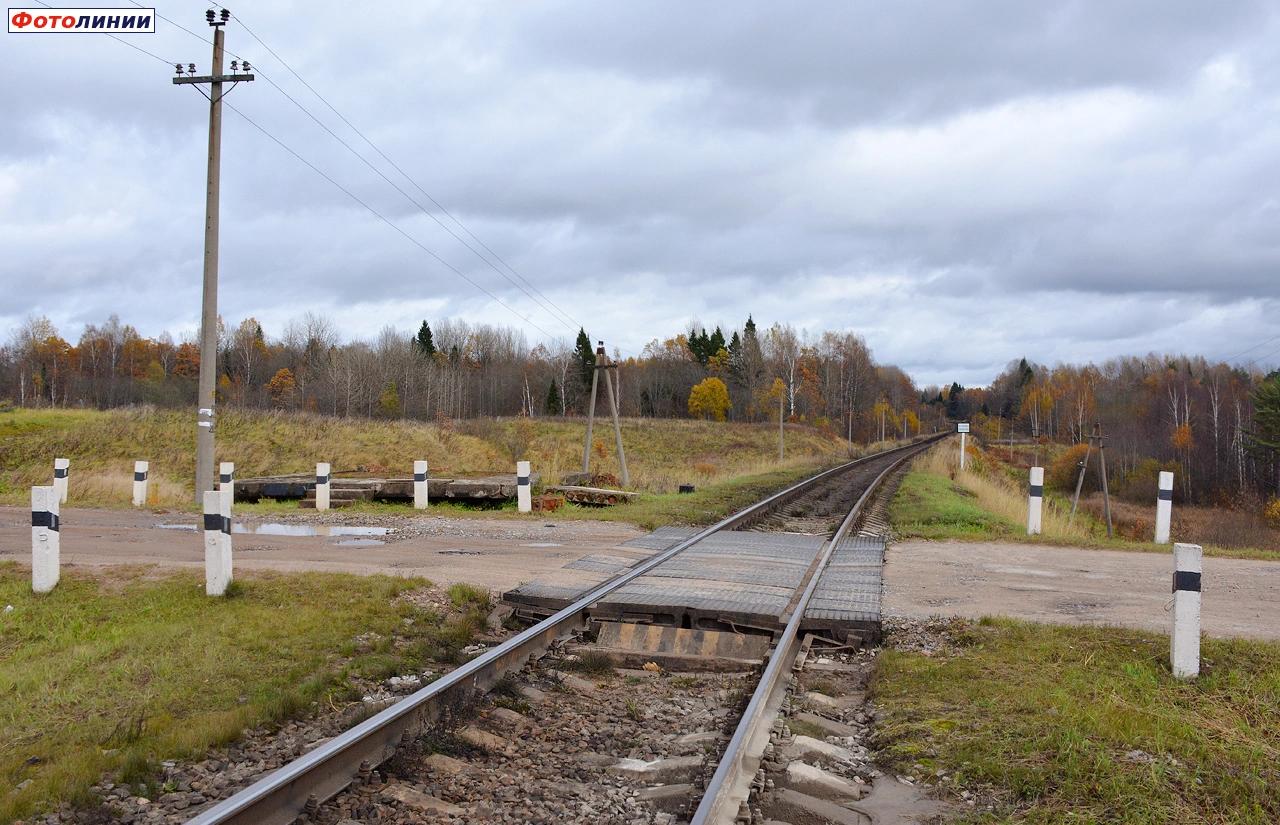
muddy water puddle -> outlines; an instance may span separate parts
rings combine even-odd
[[[290,524],[269,522],[256,524],[232,523],[232,533],[249,535],[299,537],[323,537],[339,539],[333,543],[341,546],[360,547],[382,546],[386,542],[376,537],[383,537],[393,532],[393,528],[371,526]],[[199,526],[192,523],[158,523],[156,527],[162,529],[180,530],[195,532]]]

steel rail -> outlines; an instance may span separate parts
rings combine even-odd
[[[460,667],[190,819],[187,825],[287,825],[308,808],[313,808],[345,789],[358,774],[377,766],[393,755],[398,745],[435,720],[442,698],[456,690],[486,692],[509,670],[522,666],[530,657],[547,649],[555,640],[587,626],[588,611],[597,601],[717,532],[733,528],[786,501],[823,480],[894,453],[916,449],[922,441],[837,465],[772,495],[720,521],[595,588],[551,616],[471,660]]]
[[[914,453],[908,453],[890,464],[871,481],[821,552],[819,562],[769,659],[768,663],[735,731],[727,746],[689,825],[736,825],[740,820],[740,808],[749,800],[750,790],[769,740],[773,721],[781,707],[790,681],[787,677],[803,647],[800,633],[807,606],[835,549],[848,533],[865,505],[887,476]],[[904,449],[925,449],[920,443]]]

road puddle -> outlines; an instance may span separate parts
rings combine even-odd
[[[342,546],[379,546],[386,543],[371,537],[385,536],[392,532],[392,528],[369,526],[357,526],[347,525],[264,523],[257,524],[233,523],[232,533],[237,534],[295,537],[326,537],[344,539],[335,543]],[[192,523],[160,523],[155,526],[161,529],[196,531],[198,526]]]

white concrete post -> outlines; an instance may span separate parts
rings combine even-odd
[[[1163,544],[1170,542],[1170,531],[1173,485],[1174,476],[1172,472],[1161,471],[1159,475],[1159,487],[1155,531],[1155,542]]]
[[[60,544],[59,501],[55,486],[33,486],[32,491],[32,586],[35,593],[46,593],[52,591],[60,578]]]
[[[225,581],[228,585],[233,579],[232,541],[232,521],[231,517],[232,509],[231,497],[224,491],[220,489],[219,494],[221,525],[221,535],[222,545],[221,549],[222,569]]]
[[[221,462],[219,466],[219,491],[223,498],[223,514],[230,517],[233,508],[234,498],[234,463],[228,462]]]
[[[146,505],[148,492],[149,464],[147,461],[135,461],[134,472],[133,495],[132,502],[134,507],[142,507]]]
[[[1173,627],[1171,639],[1171,663],[1173,675],[1178,678],[1193,678],[1199,675],[1200,650],[1202,548],[1198,545],[1176,543],[1174,549],[1175,569],[1173,583]]]
[[[530,461],[517,461],[517,482],[518,510],[522,513],[528,513],[532,511],[530,476]]]
[[[1042,514],[1044,467],[1030,467],[1030,473],[1028,503],[1028,510],[1027,531],[1028,535],[1040,535],[1042,530]]]
[[[203,496],[203,528],[205,555],[206,594],[210,596],[223,596],[228,583],[224,535],[224,518],[221,511],[222,499],[220,491],[204,491]]]
[[[58,494],[60,504],[67,502],[68,494],[69,472],[70,460],[66,458],[55,458],[54,467],[54,478],[53,485]]]
[[[967,432],[960,432],[960,460],[959,465],[961,470],[965,470],[967,461],[966,452],[966,446]]]
[[[424,460],[415,460],[413,470],[414,475],[413,486],[413,501],[415,509],[426,509],[428,505],[428,462]]]
[[[330,492],[331,470],[330,464],[321,462],[316,464],[316,478],[315,499],[317,511],[328,510],[330,506]]]

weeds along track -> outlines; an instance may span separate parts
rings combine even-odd
[[[757,729],[777,705],[757,699],[761,691],[775,695],[780,673],[798,657],[799,629],[809,598],[837,540],[851,531],[856,513],[891,469],[937,439],[929,440],[850,462],[771,496],[703,530],[582,594],[572,603],[405,698],[191,819],[192,824],[309,822],[342,825],[353,822],[602,823],[669,825],[685,821],[706,794],[720,795],[730,785],[722,775],[757,760],[742,728]],[[768,664],[755,674],[718,673],[663,675],[651,668],[613,674],[585,649],[570,652],[565,645],[582,638],[591,626],[591,610],[598,601],[719,531],[748,528],[835,535],[797,592],[793,614]]]

